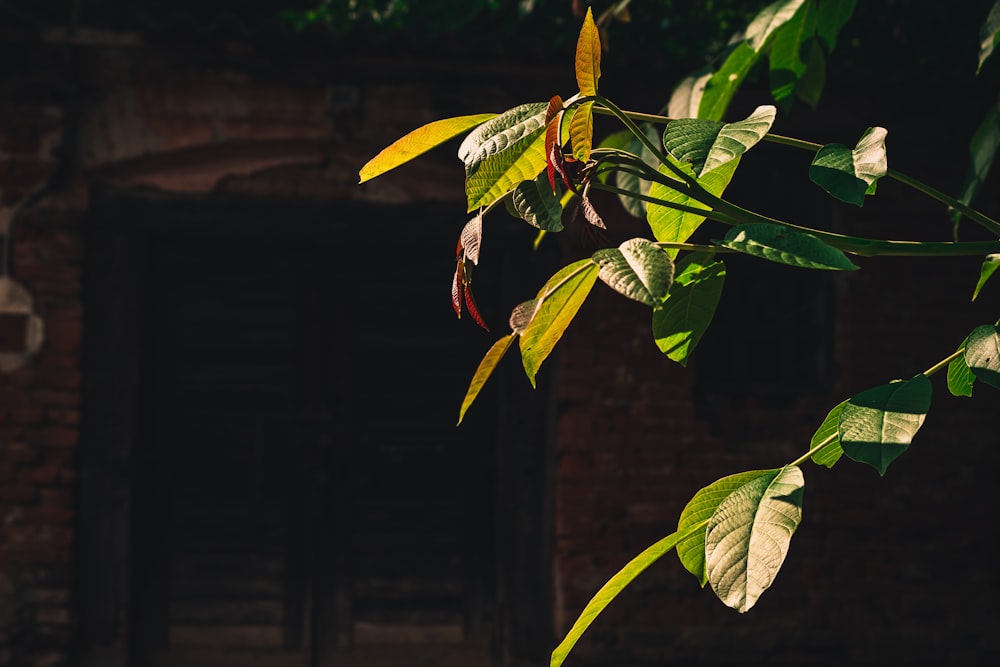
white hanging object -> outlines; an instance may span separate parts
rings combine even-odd
[[[42,319],[34,313],[32,297],[28,290],[8,276],[2,275],[0,279],[0,372],[7,372],[24,366],[40,349],[44,340],[44,324]]]

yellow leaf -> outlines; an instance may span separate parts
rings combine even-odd
[[[581,162],[585,162],[589,159],[592,147],[593,133],[593,115],[592,110],[593,102],[587,102],[580,105],[575,111],[571,119],[569,132],[573,156]]]
[[[576,77],[580,93],[586,96],[596,95],[597,91],[597,85],[600,74],[601,44],[598,30],[594,22],[591,9],[588,8],[578,40],[575,61]]]
[[[509,334],[496,341],[482,360],[474,375],[460,409],[458,424],[460,425],[468,409],[479,394],[483,386],[507,351],[517,334]]]

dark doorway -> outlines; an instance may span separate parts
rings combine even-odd
[[[544,444],[526,460],[502,442],[523,437],[498,425],[498,415],[512,404],[491,388],[461,430],[454,427],[458,405],[475,364],[492,339],[456,323],[447,298],[458,226],[442,226],[439,207],[359,207],[220,199],[189,200],[117,195],[103,201],[93,234],[88,309],[89,416],[81,462],[83,654],[119,656],[116,664],[93,659],[82,664],[291,666],[380,664],[493,665],[506,654],[547,650],[536,631],[518,625],[544,618],[548,592],[536,586],[545,569],[546,461]],[[536,444],[545,437],[544,410],[537,409],[522,428],[533,428]],[[535,546],[501,544],[513,531],[535,535]],[[533,618],[511,622],[511,612],[530,603]],[[128,508],[112,507],[112,494],[128,500]],[[112,531],[111,544],[98,544],[100,531]],[[109,592],[101,578],[118,578]]]

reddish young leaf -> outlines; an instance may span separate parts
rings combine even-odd
[[[460,253],[453,280],[452,291],[452,304],[458,318],[461,319],[462,288],[463,289],[461,273],[462,273],[464,260]]]
[[[550,120],[547,125],[545,138],[546,166],[546,170],[553,194],[557,192],[555,176],[559,170],[557,166],[562,156],[562,150],[558,139],[559,129],[562,113],[561,111],[556,117]]]
[[[477,307],[471,290],[471,286],[469,281],[466,281],[464,285],[465,304],[470,314],[475,322],[486,331],[490,331],[488,327],[485,323]]]

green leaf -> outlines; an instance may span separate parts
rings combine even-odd
[[[616,148],[640,157],[647,165],[656,168],[658,164],[658,159],[643,143],[630,132],[626,130],[610,136],[601,143],[601,147]],[[622,190],[648,196],[652,182],[640,178],[633,173],[622,171],[615,171],[615,185]],[[632,215],[639,218],[645,218],[647,209],[647,202],[639,198],[619,193],[619,199],[625,209]],[[655,143],[659,141],[659,131],[653,124],[643,124],[640,128],[651,142]]]
[[[521,182],[514,189],[511,200],[511,205],[515,214],[529,224],[542,230],[557,232],[563,229],[561,195],[553,192],[546,173],[544,171],[534,179]]]
[[[819,0],[817,11],[818,17],[816,34],[828,54],[832,53],[835,47],[838,36],[842,28],[853,14],[857,0]]]
[[[519,343],[523,366],[533,387],[537,372],[543,362],[549,355],[588,295],[597,279],[598,267],[591,258],[587,258],[566,266],[549,279],[536,296],[539,302],[533,317],[522,334]]]
[[[874,193],[877,180],[887,173],[887,162],[885,145],[886,129],[879,127],[874,127],[867,130],[853,150],[839,144],[830,144],[822,147],[815,156],[809,170],[810,179],[834,197],[842,201],[860,206],[864,203],[864,195]]]
[[[498,114],[488,113],[457,117],[435,121],[416,129],[397,140],[384,149],[364,165],[359,172],[359,183],[363,183],[403,164],[468,130],[496,117]]]
[[[795,17],[805,0],[780,0],[767,6],[759,12],[749,24],[745,32],[745,37],[750,46],[756,51],[760,51],[767,45],[768,41],[776,31]]]
[[[739,122],[728,123],[699,119],[678,119],[667,124],[663,137],[664,148],[674,157],[682,162],[689,162],[696,176],[700,178],[721,166],[736,159],[759,142],[769,131],[775,119],[776,109],[772,105],[758,106],[749,117]]]
[[[457,425],[460,425],[467,411],[479,394],[482,388],[508,350],[516,335],[508,334],[495,342],[481,361],[475,373],[461,405]]]
[[[749,223],[731,228],[722,241],[712,241],[723,247],[759,257],[775,262],[804,268],[830,270],[856,270],[858,267],[852,263],[842,251],[826,244],[814,235],[788,228],[778,224],[762,223]]]
[[[990,109],[974,133],[968,147],[970,160],[958,200],[964,204],[970,204],[984,184],[992,166],[996,152],[1000,144],[1000,99],[996,104]],[[962,215],[957,209],[951,209],[950,214],[953,222],[957,225]]]
[[[754,606],[762,593],[772,584],[787,554],[791,538],[801,521],[804,478],[799,467],[791,466],[772,471],[749,481],[730,493],[716,508],[705,530],[705,553],[708,582],[722,602],[742,614]]]
[[[757,479],[771,475],[774,471],[764,470],[739,473],[722,478],[699,490],[686,505],[679,518],[677,533],[690,533],[690,537],[678,544],[678,556],[683,566],[697,578],[702,587],[709,581],[705,567],[705,533],[704,529],[720,504],[734,492]]]
[[[979,34],[980,42],[978,64],[976,72],[978,74],[984,63],[991,55],[998,41],[1000,41],[1000,2],[996,2],[991,9],[984,24],[981,26]]]
[[[593,136],[593,102],[586,102],[579,105],[575,110],[570,120],[569,127],[570,142],[573,155],[578,161],[586,163],[589,159],[592,148]]]
[[[826,77],[826,63],[823,51],[816,40],[812,40],[807,48],[806,65],[805,71],[798,81],[795,91],[798,98],[814,109],[818,103],[825,85]]]
[[[964,349],[968,342],[968,337],[960,344],[959,349],[963,350],[963,354],[956,357],[949,364],[947,370],[947,386],[951,394],[957,397],[971,397],[973,394],[973,389],[975,377],[965,360]]]
[[[809,446],[810,450],[829,440],[829,443],[811,457],[814,463],[832,468],[844,453],[839,441],[839,424],[842,411],[847,402],[846,399],[831,410],[812,437]]]
[[[807,63],[802,57],[803,46],[811,42],[817,26],[817,16],[812,2],[805,2],[799,9],[794,16],[775,32],[769,52],[769,69],[772,97],[786,111],[790,109],[796,93],[799,81],[806,71]]]
[[[898,381],[876,387],[860,393],[849,399],[842,409],[838,431],[844,453],[853,460],[871,465],[883,476],[889,464],[904,452],[923,423],[930,407],[932,395],[932,385],[926,376],[920,374],[907,381]]]
[[[661,308],[673,281],[674,269],[673,261],[668,254],[654,243],[644,238],[634,238],[624,242],[617,248],[602,249],[593,254],[592,259],[599,267],[599,278],[614,290],[629,298],[656,309]]]
[[[993,325],[984,325],[975,328],[967,339],[964,356],[966,363],[976,378],[995,388],[1000,388],[1000,329]]]
[[[672,119],[693,118],[698,117],[699,106],[707,83],[712,75],[711,71],[702,69],[682,79],[673,89],[667,107],[667,115]]]
[[[686,242],[706,218],[703,216],[681,211],[661,205],[650,203],[647,207],[647,221],[656,239],[661,242]],[[698,183],[706,190],[716,196],[721,196],[732,177],[739,163],[739,159],[727,163],[698,179]],[[650,188],[649,195],[658,199],[681,205],[709,210],[707,206],[688,196],[680,189],[673,189],[655,181]],[[691,175],[695,176],[688,165],[684,165],[668,155],[668,159]],[[658,171],[663,175],[673,178],[673,172],[662,165]],[[678,250],[667,250],[672,257],[676,256]],[[678,188],[683,185],[678,180]]]
[[[670,359],[686,366],[688,359],[710,324],[722,293],[726,272],[723,262],[714,259],[713,253],[697,253],[686,256],[677,266],[677,273],[662,308],[654,311],[652,325],[654,339],[659,349]]]
[[[972,297],[972,301],[976,300],[982,288],[1000,265],[1000,254],[992,254],[986,256],[982,266],[980,276],[976,286]]]
[[[600,76],[601,46],[599,32],[594,22],[591,9],[588,7],[577,43],[575,59],[575,74],[580,93],[586,96],[594,96],[597,92],[597,87]]]
[[[602,586],[585,607],[565,637],[551,654],[550,667],[560,667],[573,647],[598,615],[607,607],[622,590],[647,568],[672,549],[687,536],[677,531],[653,544],[634,558]]]
[[[459,148],[459,156],[466,165],[466,190],[470,212],[496,201],[517,184],[525,180],[534,179],[545,166],[546,158],[544,152],[546,103],[534,103],[516,107],[481,125],[468,135]]]

